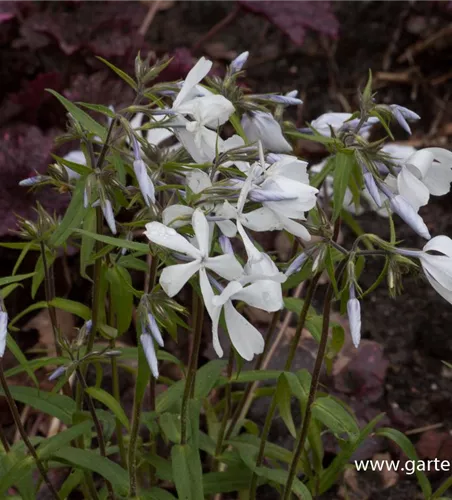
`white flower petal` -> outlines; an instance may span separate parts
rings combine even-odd
[[[452,258],[452,239],[444,235],[440,235],[433,238],[423,247],[423,252],[432,251],[437,251],[442,253],[447,256]]]
[[[181,235],[176,232],[173,228],[170,228],[158,222],[154,221],[145,225],[146,229],[144,233],[147,238],[152,242],[158,245],[190,256],[196,259],[201,257],[200,251],[190,243]]]
[[[307,172],[307,167],[308,163],[290,155],[282,155],[282,159],[274,163],[266,170],[265,175],[268,176],[281,176],[305,184],[309,184],[309,176]]]
[[[282,223],[284,228],[291,234],[295,236],[299,237],[305,241],[311,241],[311,236],[309,232],[306,227],[299,223],[293,220],[278,214]]]
[[[253,231],[259,231],[257,232],[279,230],[283,228],[283,225],[280,219],[276,213],[266,207],[263,207],[247,213],[241,216],[240,220],[242,224]]]
[[[230,115],[234,112],[234,108],[231,102],[223,96],[219,95],[212,95],[194,99],[178,107],[177,111],[182,114],[192,116],[199,124],[210,128],[214,128],[225,123],[229,119]]]
[[[237,220],[237,228],[240,235],[244,244],[248,259],[248,261],[257,261],[262,260],[261,253],[255,246],[252,242],[242,225],[240,221],[241,220]]]
[[[428,271],[425,272],[425,273],[428,280],[437,293],[441,295],[445,300],[452,304],[452,290],[447,288],[443,286],[439,283],[430,275]]]
[[[162,213],[162,221],[165,226],[170,226],[174,228],[179,228],[185,226],[191,222],[194,209],[184,205],[176,204],[168,206]]]
[[[201,255],[205,257],[209,255],[211,242],[210,235],[210,231],[208,222],[202,210],[198,208],[193,213],[192,220],[192,224],[198,245]]]
[[[228,220],[223,220],[225,221],[217,221],[216,223],[223,235],[227,236],[228,238],[232,238],[236,236],[237,232],[237,230],[236,226],[232,221]]]
[[[423,253],[420,257],[422,265],[425,271],[429,274],[440,284],[447,289],[452,290],[452,259],[449,257],[441,255],[432,255]]]
[[[421,206],[427,205],[430,196],[429,191],[422,181],[415,177],[407,168],[403,167],[398,175],[397,180],[398,191],[410,204],[414,209],[417,212]]]
[[[231,281],[222,292],[220,295],[214,297],[212,302],[214,306],[219,307],[223,306],[230,299],[243,288],[240,282],[236,281]]]
[[[234,255],[230,254],[225,254],[217,256],[206,258],[204,262],[205,267],[213,271],[220,276],[228,280],[232,280],[239,279],[243,273],[243,268],[237,260]]]
[[[237,351],[241,357],[250,362],[256,354],[260,354],[263,352],[265,344],[264,340],[261,334],[246,318],[236,311],[231,302],[229,300],[224,307],[226,324],[231,341]]]
[[[288,153],[292,151],[292,147],[283,136],[282,130],[280,125],[270,113],[259,111],[255,111],[250,114],[246,113],[245,112],[242,118],[242,125],[249,141],[252,142],[261,141],[264,148],[274,152]]]
[[[423,180],[426,186],[432,195],[437,196],[441,196],[449,193],[451,187],[452,177],[452,162],[450,166],[443,163],[433,162],[427,174]]]
[[[201,57],[194,67],[190,70],[186,77],[181,89],[173,104],[174,109],[186,101],[194,87],[207,75],[212,67],[212,62],[208,60],[203,57]]]
[[[187,184],[192,191],[196,194],[200,193],[206,189],[212,187],[212,183],[208,174],[200,169],[191,169],[187,171],[186,176]]]
[[[200,275],[199,273],[201,291],[204,301],[205,306],[212,321],[212,341],[214,349],[218,356],[221,357],[223,356],[223,350],[220,344],[218,332],[218,324],[221,312],[221,308],[215,307],[213,304],[213,300],[215,297],[214,293],[206,273],[205,269],[200,269]]]
[[[195,259],[195,261],[183,264],[179,264],[166,267],[162,272],[160,278],[160,284],[168,296],[171,297],[175,296],[183,287],[187,282],[201,267],[199,261]]]
[[[249,305],[269,312],[274,312],[283,308],[283,304],[282,289],[280,284],[270,280],[262,280],[251,284],[241,289],[234,295],[233,300],[239,300],[243,301]]]

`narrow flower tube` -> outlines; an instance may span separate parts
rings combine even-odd
[[[147,361],[151,371],[156,380],[159,376],[158,363],[154,345],[154,341],[151,335],[147,334],[141,334],[140,339]]]
[[[3,358],[6,346],[7,333],[8,319],[8,314],[4,311],[0,311],[0,358]]]
[[[361,311],[360,304],[359,300],[355,298],[355,288],[353,284],[351,284],[349,292],[349,299],[347,303],[347,312],[349,320],[352,339],[354,346],[357,348],[359,345],[361,337]]]

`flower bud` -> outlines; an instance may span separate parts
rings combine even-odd
[[[160,347],[164,347],[164,342],[159,328],[154,316],[153,315],[149,313],[147,319],[148,317],[148,325],[152,335]]]
[[[242,70],[243,67],[246,63],[249,56],[249,52],[245,51],[236,57],[230,64],[230,69],[232,74],[236,73]]]
[[[141,334],[140,339],[147,361],[151,371],[156,380],[159,376],[158,363],[155,350],[153,338],[148,334]]]
[[[303,265],[309,257],[309,255],[304,252],[298,256],[294,259],[287,269],[285,273],[286,276],[288,277],[300,271]]]
[[[405,107],[394,104],[389,106],[390,109],[393,116],[401,127],[409,134],[411,135],[411,130],[407,120],[419,120],[421,117],[414,112]]]
[[[110,201],[111,200],[106,199],[103,204],[102,202],[101,204],[101,208],[105,219],[112,233],[115,234],[117,233],[116,226],[113,209],[112,205]]]
[[[8,316],[7,312],[4,311],[0,311],[0,358],[3,358],[6,346],[7,332],[8,320]]]
[[[223,253],[228,254],[234,254],[233,248],[230,240],[227,236],[223,235],[222,234],[219,238],[219,242]]]
[[[372,198],[377,206],[381,207],[382,204],[380,194],[377,185],[373,176],[370,172],[365,172],[363,176],[364,178],[364,182],[369,193]]]
[[[359,300],[355,298],[355,288],[353,284],[350,286],[349,295],[350,297],[347,303],[347,312],[349,320],[350,326],[350,330],[354,346],[357,348],[359,345],[361,337],[361,311],[360,304]]]
[[[53,381],[55,380],[65,373],[67,369],[67,367],[63,366],[61,366],[52,372],[48,378],[49,381]]]

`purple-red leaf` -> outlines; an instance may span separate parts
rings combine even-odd
[[[291,40],[295,45],[302,46],[307,28],[335,38],[338,36],[339,26],[338,20],[333,13],[330,2],[326,1],[261,1],[239,0],[239,4],[245,9],[256,14],[264,16],[273,24],[283,31]]]

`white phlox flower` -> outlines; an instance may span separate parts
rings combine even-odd
[[[174,126],[174,133],[196,162],[201,163],[212,161],[215,157],[218,140],[216,128],[225,123],[234,111],[232,103],[223,96],[210,94],[198,98],[197,85],[207,75],[212,66],[212,62],[202,57],[190,71],[182,85],[181,89],[174,102],[171,110],[179,115],[171,122]],[[186,119],[187,115],[191,120]]]
[[[422,251],[399,249],[400,254],[414,257],[419,259],[426,277],[433,288],[446,300],[452,304],[452,239],[446,236],[441,235],[433,238],[424,246]],[[436,252],[436,254],[428,253],[430,252]]]
[[[163,212],[162,217],[163,224],[176,228],[182,227],[189,224],[194,210],[193,208],[179,204],[169,205]],[[197,194],[201,193],[205,190],[212,187],[212,182],[209,175],[205,172],[199,169],[189,169],[186,174],[186,181],[187,185],[193,193]],[[225,219],[226,220],[217,220],[213,223],[208,224],[217,224],[222,233],[229,237],[234,237],[236,233],[236,228],[233,222]],[[204,203],[200,203],[203,209],[208,210],[215,214],[215,206],[207,201]]]
[[[425,148],[414,153],[400,165],[401,168],[396,180],[391,174],[385,179],[385,183],[397,189],[395,190],[406,199],[417,212],[421,206],[427,205],[430,195],[439,196],[447,194],[450,190],[450,185],[452,181],[452,152],[441,148]]]
[[[196,246],[172,229],[159,222],[152,222],[147,224],[145,234],[150,241],[156,244],[187,256],[194,260],[184,264],[178,264],[166,267],[162,272],[160,278],[160,283],[165,292],[171,297],[177,294],[191,277],[199,271],[201,279],[206,273],[207,268],[222,277],[229,280],[238,279],[243,273],[242,267],[233,254],[226,254],[210,257],[211,233],[207,220],[203,212],[198,208],[193,212],[192,223],[195,235]]]
[[[263,352],[265,343],[261,334],[246,318],[235,309],[232,301],[242,301],[249,305],[272,313],[283,308],[283,301],[281,285],[286,279],[285,275],[279,272],[276,266],[269,256],[257,250],[238,221],[237,225],[248,255],[248,261],[245,267],[245,273],[240,280],[231,281],[222,291],[220,295],[214,295],[213,289],[206,275],[202,276],[200,282],[203,295],[206,299],[206,308],[212,320],[212,330],[213,346],[218,356],[223,357],[223,350],[219,340],[218,327],[221,311],[224,310],[225,322],[232,344],[242,358],[248,361],[252,360],[254,356]]]
[[[315,206],[316,202],[317,189],[309,185],[309,178],[306,167],[307,163],[292,156],[282,155],[281,159],[270,165],[265,164],[264,168],[257,166],[250,172],[247,179],[242,188],[242,199],[246,198],[251,190],[260,191],[262,207],[247,213],[242,212],[243,207],[237,207],[239,217],[242,224],[249,229],[256,231],[269,231],[285,229],[290,233],[307,241],[311,238],[307,229],[293,219],[305,220],[305,214]],[[234,215],[226,202],[222,209],[224,215]],[[276,199],[279,194],[280,200]]]

